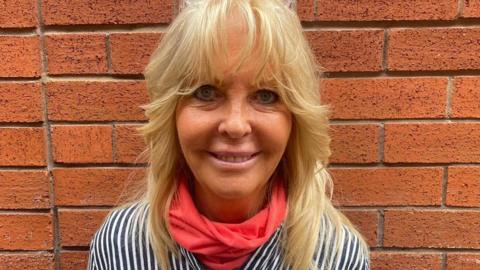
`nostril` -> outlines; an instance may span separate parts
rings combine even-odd
[[[249,122],[247,121],[241,120],[237,120],[231,121],[228,120],[221,122],[218,128],[219,133],[227,135],[230,137],[235,138],[240,138],[244,136],[252,131],[252,129]]]

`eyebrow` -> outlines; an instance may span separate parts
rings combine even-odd
[[[264,89],[269,90],[276,90],[276,84],[273,82],[261,82],[257,85],[255,85],[250,83],[246,86],[251,90],[260,90]],[[219,90],[223,91],[224,89],[228,87],[228,84],[220,84],[222,85],[216,84],[212,84],[215,86],[219,88]]]

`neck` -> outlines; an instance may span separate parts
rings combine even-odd
[[[266,185],[247,197],[227,199],[218,197],[213,194],[203,190],[199,187],[195,187],[194,196],[194,201],[199,212],[212,221],[224,223],[240,223],[250,218],[260,211],[265,204],[267,185]]]

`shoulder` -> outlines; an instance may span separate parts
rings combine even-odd
[[[146,220],[148,211],[148,206],[141,203],[134,203],[134,204],[113,210],[109,213],[99,228],[92,237],[90,244],[89,263],[88,261],[89,269],[109,269],[105,266],[113,264],[114,266],[120,262],[119,257],[128,257],[131,247],[136,249],[144,245],[145,237]],[[137,243],[135,248],[134,242]]]
[[[97,231],[94,236],[92,241],[104,240],[108,240],[108,238],[121,238],[126,236],[127,234],[139,229],[145,225],[145,220],[147,216],[148,211],[148,207],[144,204],[140,203],[134,203],[134,204],[113,210],[108,214],[103,223]]]
[[[328,222],[327,223],[323,222],[323,230],[320,234],[316,253],[314,258],[315,262],[314,264],[318,266],[318,269],[353,270],[370,270],[369,253],[369,249],[357,231],[346,224],[341,224],[341,230],[335,228],[332,223]],[[331,263],[335,263],[334,267]]]
[[[341,254],[340,269],[363,270],[370,269],[369,264],[369,252],[368,247],[363,242],[357,232],[355,232],[347,225],[343,224],[342,226],[343,246]]]

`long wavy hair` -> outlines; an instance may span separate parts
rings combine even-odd
[[[169,232],[168,212],[177,186],[177,173],[182,165],[182,155],[178,141],[175,120],[175,109],[180,98],[191,94],[203,83],[222,79],[215,63],[226,58],[227,50],[225,26],[228,16],[234,12],[241,15],[246,26],[246,45],[240,55],[236,70],[240,69],[253,52],[260,57],[254,61],[257,66],[257,83],[267,79],[273,80],[280,97],[292,114],[294,125],[282,160],[278,165],[287,183],[288,211],[282,238],[282,246],[284,253],[284,263],[295,269],[315,269],[321,264],[330,269],[338,263],[344,240],[341,226],[346,226],[359,238],[362,250],[368,257],[368,247],[361,235],[342,213],[332,205],[333,182],[326,168],[330,154],[328,128],[329,107],[320,103],[319,88],[320,70],[306,41],[297,15],[280,0],[211,0],[207,1],[195,1],[181,11],[169,27],[144,72],[151,103],[144,106],[148,122],[137,130],[144,136],[147,148],[142,154],[148,159],[145,184],[137,197],[129,203],[116,208],[122,208],[135,202],[139,202],[150,210],[145,222],[139,214],[133,218],[140,223],[146,222],[147,236],[161,269],[169,269],[168,252],[178,255],[178,247]],[[315,266],[312,259],[317,251],[323,254]]]

